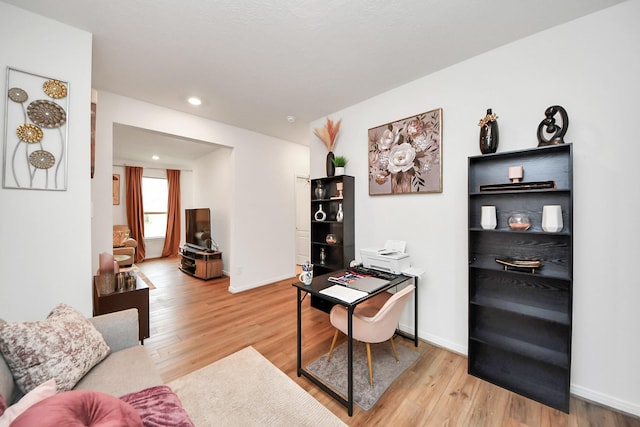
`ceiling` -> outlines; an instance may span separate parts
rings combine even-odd
[[[113,153],[114,165],[132,165],[150,167],[156,166],[165,168],[190,169],[195,161],[211,152],[222,148],[219,145],[154,131],[121,124],[114,124],[113,133]],[[158,159],[153,159],[152,155],[156,155]]]
[[[54,2],[47,0],[2,0],[22,8],[93,33],[92,87],[298,143],[308,144],[310,140],[309,122],[492,49],[618,3],[622,0],[332,0],[108,0],[69,0]],[[199,107],[188,105],[188,96],[199,96],[203,102]],[[296,123],[289,123],[286,116],[296,116]]]

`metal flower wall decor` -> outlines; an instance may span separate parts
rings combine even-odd
[[[369,177],[369,195],[401,194],[406,193],[442,193],[442,160],[441,156],[442,134],[442,109],[440,108],[369,129],[368,133]]]
[[[67,190],[67,135],[68,83],[15,69],[8,67],[7,72],[7,94],[5,110],[4,161],[3,188],[51,190]]]

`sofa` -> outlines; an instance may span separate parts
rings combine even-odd
[[[119,267],[127,267],[132,265],[135,261],[135,256],[138,243],[136,240],[130,237],[130,228],[126,225],[113,225],[113,255],[115,256],[119,255],[124,256],[128,256],[128,258],[124,257],[118,261]]]
[[[68,381],[65,376],[70,367],[56,370],[56,366],[48,367],[52,372],[53,380],[46,373],[35,380],[39,382],[45,380],[45,384],[54,381],[54,394],[27,407],[25,412],[20,410],[13,426],[28,425],[35,420],[40,420],[44,411],[48,423],[38,422],[38,426],[53,425],[67,418],[55,418],[61,414],[58,401],[66,399],[65,410],[69,400],[74,402],[72,406],[85,405],[92,416],[100,416],[93,410],[96,406],[94,400],[87,404],[88,399],[98,399],[101,404],[121,405],[135,414],[128,414],[126,424],[113,424],[118,425],[154,427],[163,426],[192,426],[188,414],[184,411],[178,398],[168,386],[164,385],[147,350],[138,340],[138,309],[129,309],[85,319],[90,322],[84,326],[89,332],[81,331],[78,346],[93,348],[93,352],[104,352],[102,342],[97,346],[83,342],[84,336],[97,332],[103,339],[108,348],[106,355],[98,354],[102,358],[77,380]],[[18,407],[43,385],[36,387],[24,395],[24,377],[16,364],[16,354],[21,359],[36,359],[20,341],[24,339],[20,331],[31,328],[39,322],[8,323],[0,320],[0,352],[0,418],[8,405]],[[77,316],[70,307],[60,304],[42,324],[46,323],[56,311]],[[46,356],[41,356],[33,364],[36,368],[49,363]],[[66,354],[53,365],[70,360],[77,361],[75,355]],[[38,344],[51,341],[46,337],[37,337]],[[55,358],[56,348],[51,351],[45,350],[43,354],[52,354],[50,358]],[[9,348],[11,344],[20,349],[14,352]],[[17,338],[7,339],[7,335],[17,334]],[[141,423],[134,420],[136,414],[140,417]],[[77,407],[69,409],[78,414]],[[105,411],[113,416],[114,410]],[[72,328],[62,325],[65,330]],[[48,335],[57,334],[49,331]],[[19,329],[25,325],[26,329]],[[72,341],[67,338],[63,341]]]

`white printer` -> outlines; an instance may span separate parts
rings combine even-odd
[[[377,248],[361,249],[360,252],[363,265],[366,268],[370,268],[395,274],[399,274],[411,268],[410,256],[404,252],[406,247],[406,242],[397,240],[388,240],[385,244],[384,248]]]

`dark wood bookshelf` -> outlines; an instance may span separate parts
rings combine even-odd
[[[468,370],[470,374],[565,412],[569,412],[571,357],[573,265],[572,144],[564,144],[516,151],[469,157],[468,215],[469,281],[469,331]],[[500,189],[501,184],[509,184],[507,169],[512,166],[524,166],[524,182],[554,182],[553,188],[513,188],[507,185]],[[542,227],[542,213],[544,205],[561,205],[563,228],[560,232],[545,232]],[[482,229],[481,224],[481,206],[496,205],[497,225],[496,229]],[[495,259],[540,260],[543,266],[533,269],[507,268]],[[508,219],[514,212],[529,216],[531,227],[525,231],[511,230],[508,225]]]
[[[354,205],[354,177],[346,175],[319,178],[311,180],[311,261],[314,265],[314,277],[349,267],[350,262],[355,259]],[[332,308],[332,304],[327,304],[326,300],[312,297],[311,304],[314,308],[327,312]],[[322,221],[316,220],[315,215],[321,206],[327,217]],[[337,243],[327,243],[326,238],[328,234],[334,234],[337,239]],[[337,184],[343,184],[342,198],[337,197]],[[325,190],[323,197],[318,197],[315,190],[319,186]],[[343,217],[341,221],[336,220],[340,204],[342,207]],[[323,251],[325,255],[325,260],[320,256]]]

